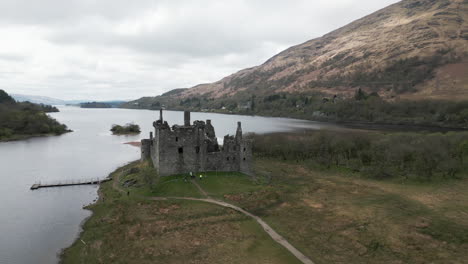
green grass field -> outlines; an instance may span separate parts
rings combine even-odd
[[[206,192],[210,197],[223,199],[226,195],[242,193],[250,193],[258,190],[266,186],[260,183],[252,178],[248,176],[241,173],[233,172],[209,172],[207,173],[203,173],[203,177],[201,180],[197,177],[197,182]]]

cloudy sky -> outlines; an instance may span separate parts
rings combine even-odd
[[[206,0],[193,1],[183,0],[137,0],[133,1],[115,0],[0,0],[0,88],[12,93],[48,96],[63,99],[90,99],[97,100],[120,99],[134,99],[144,96],[154,96],[175,88],[190,87],[200,83],[212,82],[243,68],[257,65],[286,48],[320,36],[352,21],[398,1],[394,0]]]

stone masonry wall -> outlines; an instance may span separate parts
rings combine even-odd
[[[151,146],[151,140],[149,139],[145,139],[141,140],[141,160],[143,161],[150,158],[151,156],[150,148]]]

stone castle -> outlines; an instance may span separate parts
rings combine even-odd
[[[184,126],[174,125],[170,127],[167,122],[163,120],[163,113],[160,109],[160,119],[153,123],[155,130],[153,138],[153,132],[150,132],[150,138],[141,140],[141,160],[150,159],[160,176],[165,176],[192,172],[194,173],[212,171],[241,172],[250,175],[251,174],[252,148],[251,141],[243,138],[241,125],[238,121],[237,131],[235,136],[226,135],[222,146],[219,146],[211,120],[201,121],[195,121],[190,125],[190,111],[184,111]]]

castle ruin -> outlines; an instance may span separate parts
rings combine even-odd
[[[160,176],[165,176],[192,172],[194,173],[212,171],[241,172],[247,174],[251,174],[251,167],[252,155],[251,142],[243,137],[242,133],[241,122],[238,122],[237,130],[235,136],[225,135],[223,145],[219,147],[211,120],[201,121],[195,121],[190,125],[190,111],[184,111],[184,126],[174,125],[170,127],[167,122],[163,120],[163,113],[160,109],[160,119],[152,123],[155,129],[154,134],[150,131],[150,138],[141,140],[141,159],[144,160],[150,159]]]

